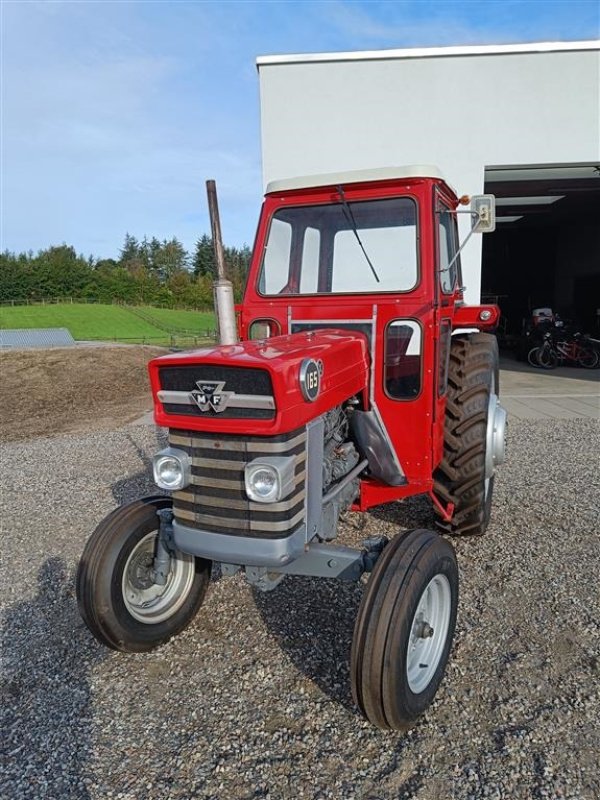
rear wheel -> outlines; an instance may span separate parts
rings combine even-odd
[[[435,532],[418,529],[398,536],[386,546],[371,575],[361,602],[355,626],[351,657],[352,696],[364,716],[373,724],[381,728],[400,730],[409,728],[432,702],[443,677],[455,630],[458,600],[458,570],[453,547]]]
[[[581,348],[578,353],[577,360],[577,364],[583,368],[594,369],[598,366],[599,360],[599,356],[597,352],[591,349]]]
[[[201,606],[210,578],[211,562],[174,550],[170,551],[170,562],[165,584],[155,581],[154,563],[159,527],[157,511],[171,506],[171,499],[163,496],[145,498],[116,509],[99,524],[86,544],[77,572],[77,595],[80,612],[87,626],[99,641],[113,649],[134,652],[148,651],[164,643],[187,626]]]
[[[438,525],[450,534],[482,535],[487,528],[491,513],[495,467],[503,462],[506,414],[498,402],[499,380],[498,343],[492,334],[477,333],[453,336],[450,355],[444,436],[443,460],[434,473],[434,492],[443,505],[454,504],[454,509],[451,521],[439,520]]]

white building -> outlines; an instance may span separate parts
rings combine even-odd
[[[588,329],[598,332],[596,311],[600,306],[600,41],[419,49],[259,57],[263,169],[263,182],[299,175],[416,163],[436,164],[460,195],[490,192],[497,196],[498,231],[468,244],[463,256],[463,273],[470,301],[497,296],[510,327],[517,330],[523,317],[535,306],[552,306],[565,315],[579,317]]]

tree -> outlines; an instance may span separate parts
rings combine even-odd
[[[136,238],[128,233],[126,233],[124,243],[120,253],[120,262],[124,265],[139,258],[140,252],[139,254],[140,247]]]
[[[197,307],[211,306],[213,301],[212,283],[217,274],[211,237],[205,234],[197,241],[192,260],[179,240],[175,237],[161,241],[155,237],[139,240],[127,232],[118,260],[79,255],[72,246],[65,244],[50,247],[35,254],[31,251],[17,254],[9,251],[0,253],[0,301],[15,301],[56,297],[93,298],[108,302],[115,300],[132,303],[164,304]],[[224,247],[226,274],[233,284],[236,299],[240,300],[248,269],[250,250],[246,245],[241,248]]]
[[[155,250],[151,267],[153,271],[162,281],[166,281],[179,272],[187,272],[188,255],[182,244],[175,237],[169,241],[165,240],[160,244],[159,248]]]
[[[209,276],[214,279],[217,277],[217,271],[212,238],[205,234],[196,242],[195,252],[193,258],[193,271],[195,276]]]

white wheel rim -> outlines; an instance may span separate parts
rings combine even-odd
[[[406,660],[406,674],[409,688],[415,695],[423,692],[431,681],[439,665],[447,640],[451,616],[452,596],[449,579],[443,574],[437,574],[428,583],[421,596],[411,625]]]
[[[141,539],[129,555],[123,572],[122,583],[122,595],[126,609],[133,618],[144,624],[158,624],[173,616],[181,607],[189,595],[195,577],[195,568],[194,557],[177,551],[171,558],[166,585],[160,585],[153,582],[151,574],[158,532],[154,530]]]
[[[504,462],[505,456],[506,412],[499,403],[496,384],[495,376],[493,374],[488,403],[485,458],[484,489],[484,496],[487,501],[491,481],[496,467]]]

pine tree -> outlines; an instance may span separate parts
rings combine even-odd
[[[119,260],[124,267],[128,262],[137,260],[139,256],[139,244],[136,238],[128,233],[126,233],[124,243],[120,252],[120,256]]]
[[[169,241],[165,240],[160,244],[160,249],[155,253],[153,265],[154,270],[160,279],[164,281],[169,279],[179,272],[186,272],[189,259],[186,251],[181,243],[175,237]]]
[[[214,253],[212,238],[205,234],[197,241],[193,261],[193,272],[196,277],[208,275],[214,279],[217,275],[217,271]]]

